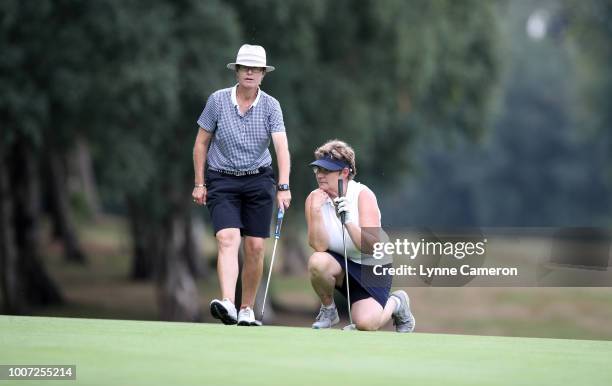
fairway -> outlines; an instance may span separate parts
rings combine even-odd
[[[368,333],[281,327],[246,328],[211,324],[195,324],[160,322],[0,316],[0,364],[77,365],[77,381],[49,381],[49,384],[90,385],[283,385],[514,385],[518,384],[549,385],[569,384],[592,385],[612,385],[610,362],[612,356],[612,341],[596,341],[493,337],[432,334],[400,334],[389,332]],[[18,381],[17,385],[46,384],[39,381]],[[0,385],[11,383],[0,380]]]

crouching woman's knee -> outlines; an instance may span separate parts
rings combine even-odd
[[[328,254],[324,252],[314,252],[310,257],[308,261],[308,271],[311,276],[319,276],[325,273],[329,268],[329,260],[330,258]]]
[[[355,327],[361,331],[377,331],[380,326],[380,318],[376,316],[368,316],[366,317],[362,317],[354,318]]]

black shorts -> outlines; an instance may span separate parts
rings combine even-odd
[[[348,258],[349,280],[350,284],[349,288],[350,292],[351,304],[361,300],[366,299],[371,297],[379,303],[384,308],[388,299],[392,283],[392,276],[387,274],[383,275],[373,275],[372,266],[364,265],[356,263]],[[344,255],[328,250],[326,252],[330,254],[340,265],[345,276],[345,267]],[[335,287],[340,293],[346,297],[346,275],[340,287]],[[391,267],[393,264],[387,264],[382,267]]]
[[[249,236],[266,238],[270,236],[270,226],[276,193],[276,186],[274,173],[271,167],[260,168],[260,174],[240,176],[234,176],[210,170],[206,170],[207,198],[207,205],[213,223],[215,234],[224,228],[239,228],[242,236]]]

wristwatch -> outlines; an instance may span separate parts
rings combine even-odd
[[[290,189],[289,184],[278,184],[277,187],[278,191],[289,191]]]

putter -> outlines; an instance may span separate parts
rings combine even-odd
[[[276,223],[275,232],[274,236],[275,240],[273,248],[272,256],[265,289],[263,301],[262,303],[261,320],[263,322],[266,300],[274,262],[277,245],[277,243],[280,237],[280,233],[284,216],[284,212],[283,208],[279,208],[278,210]]]
[[[345,228],[346,212],[340,213],[340,218],[342,226],[342,236],[344,252],[344,256],[346,279],[347,299],[349,320],[351,325],[353,325],[351,311],[351,306],[349,285],[349,281],[348,264],[346,244],[345,237]],[[341,197],[343,196],[343,182],[342,177],[339,177],[338,182],[338,196]]]

